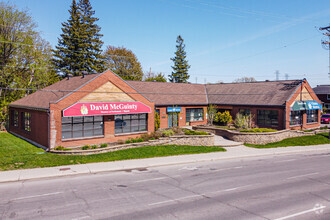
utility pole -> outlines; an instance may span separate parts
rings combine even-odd
[[[276,81],[280,80],[279,79],[279,74],[280,74],[278,70],[277,69],[275,73],[276,77]]]
[[[322,27],[318,29],[322,31],[326,31],[328,32],[322,34],[328,37],[328,39],[326,40],[322,40],[321,45],[322,43],[323,48],[329,51],[329,69],[328,76],[330,79],[330,26],[326,26],[328,27]],[[330,139],[330,129],[329,131],[329,135],[328,139]]]
[[[322,43],[323,48],[329,51],[329,70],[328,75],[330,79],[330,26],[326,26],[328,27],[322,27],[318,29],[322,31],[326,31],[328,32],[322,34],[326,36],[327,36],[328,39],[326,40],[322,40],[321,45]]]
[[[289,78],[289,74],[286,73],[285,76],[285,80],[288,80]]]

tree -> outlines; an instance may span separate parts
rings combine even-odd
[[[62,22],[62,32],[63,32],[58,40],[58,44],[53,52],[54,56],[53,62],[58,72],[63,72],[64,74],[81,75],[83,71],[90,73],[97,73],[105,70],[105,63],[101,49],[103,43],[100,39],[103,35],[99,33],[101,28],[94,23],[100,19],[93,17],[95,13],[93,10],[89,0],[79,0],[79,3],[76,3],[76,0],[73,0],[69,10],[70,16],[67,22]]]
[[[118,75],[125,80],[132,80],[141,81],[143,77],[143,73],[141,65],[136,56],[132,51],[127,49],[123,47],[120,47],[108,46],[106,50],[103,55],[106,57],[107,61],[106,65],[112,71],[116,74]]]
[[[51,63],[51,49],[49,43],[42,39],[37,31],[35,31],[36,24],[33,22],[31,17],[26,10],[20,11],[14,6],[10,5],[7,3],[0,3],[0,73],[0,123],[5,122],[7,115],[7,105],[14,101],[27,95],[33,92],[29,89],[41,89],[57,81],[58,77],[53,70]]]
[[[188,70],[190,67],[190,65],[188,65],[188,61],[186,59],[185,44],[182,42],[184,41],[180,35],[177,38],[176,43],[177,43],[176,47],[177,49],[175,53],[175,57],[170,59],[174,62],[174,66],[172,66],[173,71],[171,75],[169,75],[169,80],[170,82],[179,83],[187,83],[189,78]]]
[[[243,78],[238,78],[233,81],[235,83],[239,83],[252,82],[256,82],[256,79],[253,77],[241,77]]]
[[[208,112],[207,117],[208,124],[213,125],[214,118],[217,111],[216,106],[211,104],[211,106],[210,104],[207,108],[207,114]]]
[[[144,81],[152,81],[161,82],[165,82],[167,81],[164,74],[160,73],[158,73],[156,74],[150,71],[150,72],[145,75],[145,77]]]

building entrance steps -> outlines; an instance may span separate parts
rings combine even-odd
[[[231,147],[243,145],[243,143],[241,142],[237,142],[230,140],[227,139],[221,136],[215,135],[214,138],[214,146],[229,147]]]

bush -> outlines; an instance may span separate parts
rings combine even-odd
[[[320,130],[328,129],[328,128],[327,124],[326,126],[320,128]]]
[[[158,130],[160,127],[160,116],[156,111],[155,113],[155,130]]]
[[[120,140],[117,141],[117,144],[121,144],[119,145],[124,144],[125,144],[125,141],[120,139]]]
[[[242,115],[244,114],[237,113],[235,118],[234,125],[237,128],[241,128],[246,129],[253,128],[254,126],[253,121],[254,115],[251,114],[247,115]]]
[[[89,145],[85,145],[80,149],[85,150],[91,149],[91,146]]]
[[[226,111],[222,113],[220,112],[216,113],[214,119],[215,122],[220,123],[226,125],[228,125],[231,121],[232,123],[232,117],[229,112],[230,111]]]
[[[163,136],[168,137],[174,135],[174,132],[171,128],[170,130],[166,130],[162,132],[162,134]]]
[[[64,147],[63,146],[58,146],[53,149],[55,150],[62,150],[60,151],[64,150]]]
[[[131,139],[127,140],[126,139],[125,143],[128,144],[132,143]]]
[[[108,144],[104,143],[100,145],[100,148],[104,148],[108,146]]]
[[[206,132],[202,131],[189,130],[185,130],[185,135],[210,135]]]
[[[269,132],[275,132],[278,130],[266,128],[254,128],[252,129],[244,129],[240,130],[240,132],[253,133]]]
[[[98,145],[91,145],[90,147],[92,148],[90,149],[94,149],[98,148]]]

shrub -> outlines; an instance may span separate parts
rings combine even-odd
[[[125,144],[125,141],[120,139],[120,140],[117,141],[117,144],[121,144],[119,145],[124,144]]]
[[[329,129],[328,128],[327,124],[326,126],[320,128],[321,130],[325,129]]]
[[[162,135],[168,137],[174,135],[174,132],[171,128],[170,130],[166,130],[162,132]]]
[[[64,147],[62,146],[58,146],[53,149],[55,150],[64,150]]]
[[[214,121],[218,123],[225,124],[223,125],[228,125],[228,123],[232,122],[232,117],[229,112],[230,111],[226,111],[222,113],[220,112],[216,113],[214,117]]]
[[[108,144],[104,143],[100,145],[100,148],[104,148],[108,146]]]
[[[186,130],[185,130],[185,135],[210,135],[206,132],[202,131]]]
[[[85,145],[80,149],[85,150],[91,149],[91,146],[89,145]]]
[[[237,113],[235,118],[234,125],[237,128],[241,128],[246,129],[254,127],[253,121],[254,115],[251,114],[247,115],[242,115],[244,114]]]
[[[92,148],[90,149],[94,149],[98,148],[98,145],[91,145],[90,147]]]
[[[254,128],[252,129],[244,129],[240,130],[240,132],[253,133],[269,132],[275,132],[278,130],[266,128]]]
[[[145,141],[146,141],[150,140],[151,136],[147,134],[142,134],[140,138],[141,138]]]
[[[127,140],[124,142],[127,144],[132,143],[131,139]]]
[[[160,127],[160,116],[156,111],[155,113],[155,130],[158,130]]]

